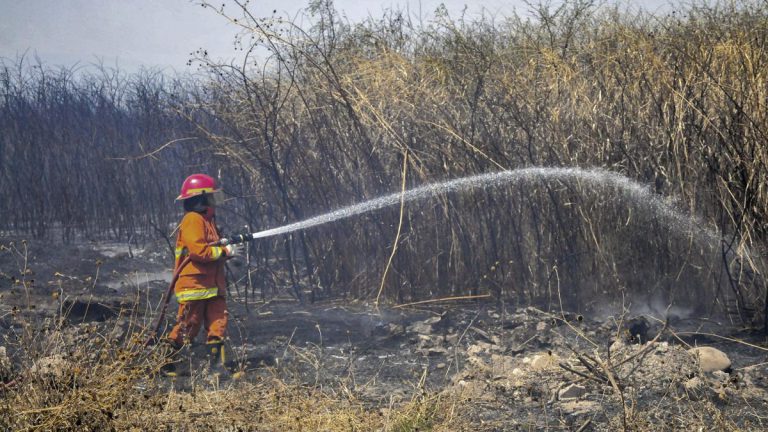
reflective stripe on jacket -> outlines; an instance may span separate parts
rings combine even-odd
[[[197,212],[187,212],[181,222],[178,233],[175,251],[175,270],[179,266],[185,257],[189,256],[190,260],[182,270],[174,288],[178,303],[182,303],[195,300],[202,300],[225,294],[226,287],[225,282],[224,255],[222,247],[208,245],[220,238],[213,220]]]
[[[198,300],[204,300],[210,298],[216,297],[218,294],[218,288],[214,287],[215,288],[189,289],[183,290],[176,293],[177,301],[179,303],[184,303],[189,301]]]

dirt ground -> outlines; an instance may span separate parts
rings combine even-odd
[[[730,325],[725,319],[684,317],[636,316],[619,313],[590,316],[556,310],[546,311],[532,306],[516,308],[491,302],[458,301],[399,308],[388,305],[377,310],[367,303],[337,300],[300,304],[287,293],[265,302],[257,295],[246,308],[241,287],[231,289],[228,374],[218,377],[217,386],[225,383],[232,389],[277,380],[284,384],[352,398],[367,412],[379,412],[412,402],[418,393],[460,401],[458,430],[694,430],[698,428],[725,430],[768,430],[768,343],[759,332]],[[66,319],[62,326],[75,337],[96,325],[122,337],[133,326],[150,324],[170,277],[170,255],[165,244],[127,245],[90,242],[66,246],[6,237],[0,244],[0,326],[10,364],[3,382],[10,382],[32,363],[20,359],[11,340],[29,322],[45,323],[53,317]],[[160,391],[179,395],[196,393],[207,362],[204,345],[196,343],[186,355],[190,372],[174,378],[160,378]],[[690,350],[701,346],[713,347],[727,356],[728,366],[703,355]],[[441,429],[437,422],[398,430]],[[172,302],[165,325],[171,325],[176,306]],[[263,430],[244,420],[244,430]],[[242,267],[233,265],[236,278]]]

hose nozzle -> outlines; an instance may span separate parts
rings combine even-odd
[[[252,239],[252,234],[234,234],[228,238],[222,238],[215,243],[216,245],[223,246],[234,244],[238,244],[243,243]]]

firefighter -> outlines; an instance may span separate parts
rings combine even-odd
[[[206,343],[209,348],[212,368],[224,371],[224,340],[226,333],[228,315],[226,301],[225,261],[236,255],[237,251],[233,245],[219,246],[210,245],[221,238],[215,223],[216,196],[220,193],[216,188],[215,179],[203,174],[193,174],[186,178],[182,185],[180,194],[176,200],[182,201],[185,213],[179,226],[175,250],[175,270],[182,266],[174,290],[178,304],[177,322],[165,340],[176,350],[191,344],[203,325],[206,333]]]

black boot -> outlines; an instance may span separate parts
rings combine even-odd
[[[229,372],[226,368],[226,352],[224,342],[221,340],[216,340],[207,342],[209,350],[209,364],[211,373],[220,376],[228,376]]]

